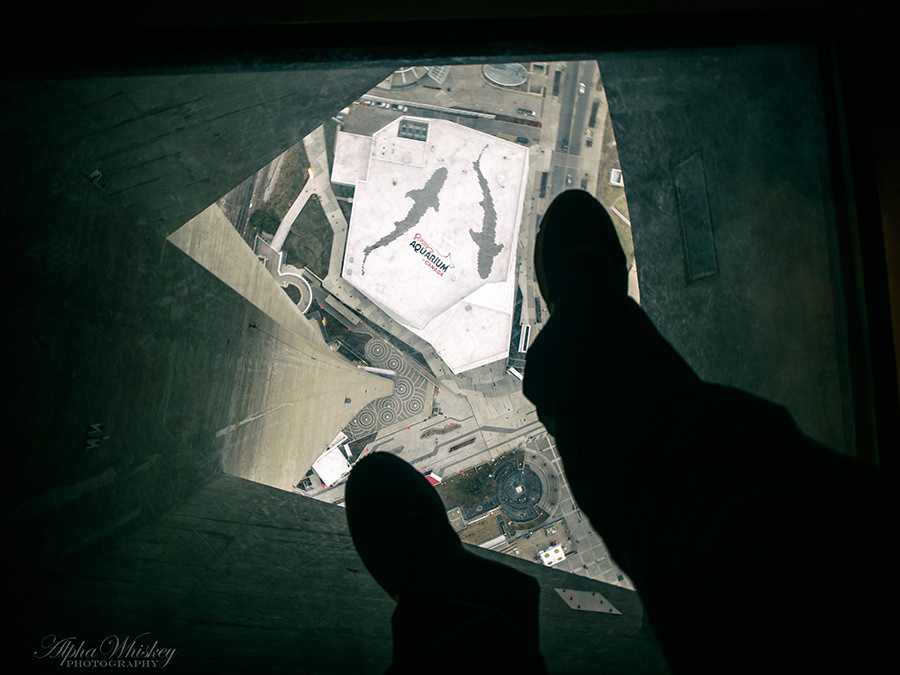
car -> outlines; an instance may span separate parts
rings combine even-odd
[[[534,116],[536,115],[535,111],[521,107],[517,109],[518,113],[523,115]]]
[[[562,151],[567,152],[569,148],[568,143],[568,138],[565,138],[562,143],[561,147]]]
[[[586,90],[585,85],[582,81],[579,85],[578,90],[579,94],[584,94]]]
[[[567,186],[572,184],[573,180],[573,178],[571,174],[567,174],[566,179],[566,184]]]

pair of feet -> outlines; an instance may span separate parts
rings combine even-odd
[[[443,603],[446,612],[459,610],[476,618],[490,616],[509,625],[520,625],[520,633],[530,635],[539,663],[543,663],[537,652],[537,583],[530,577],[467,552],[449,522],[446,509],[435,489],[408,463],[389,453],[376,453],[358,462],[348,479],[345,502],[350,533],[361,559],[378,584],[399,603],[394,623],[396,665],[398,645],[412,642],[398,634],[398,623],[408,625],[399,632],[414,633],[421,628],[418,618],[404,619],[403,607],[420,606],[422,594],[428,594],[429,602]],[[627,295],[627,273],[625,257],[610,217],[600,203],[587,192],[574,190],[561,193],[551,204],[541,222],[535,244],[534,264],[540,292],[552,314],[559,306],[585,298],[590,294]],[[497,585],[515,592],[491,592]],[[486,606],[483,598],[493,598]]]
[[[385,453],[377,453],[359,462],[351,472],[346,491],[347,516],[354,543],[367,568],[379,584],[395,599],[435,577],[439,569],[466,559],[468,555],[449,523],[444,505],[436,492],[420,473],[399,458]],[[561,193],[554,199],[541,221],[534,248],[534,265],[540,291],[550,311],[570,300],[585,297],[585,292],[627,295],[627,273],[625,256],[612,221],[603,206],[589,193],[577,189]],[[409,542],[391,541],[385,534],[385,523],[389,518],[394,523],[393,532],[409,533],[412,538]]]

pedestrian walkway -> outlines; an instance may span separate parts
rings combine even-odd
[[[305,314],[309,307],[312,297],[311,289],[308,281],[303,275],[304,271],[292,265],[283,263],[283,252],[274,250],[271,245],[263,238],[257,235],[254,248],[258,258],[264,263],[265,267],[284,289],[289,285],[296,287],[299,297],[295,303],[300,314]]]
[[[302,190],[291,206],[282,220],[271,243],[272,249],[280,252],[294,223],[311,195],[315,193],[318,188],[319,181],[315,179],[311,179],[306,181]]]
[[[314,198],[319,201],[334,230],[335,238],[332,248],[332,258],[329,270],[329,275],[335,262],[334,251],[343,252],[347,226],[346,220],[331,187],[330,175],[324,130],[324,126],[320,126],[303,139],[305,151],[310,164],[310,177],[282,220],[271,244],[273,250],[280,251],[298,216],[310,198]],[[340,255],[336,264],[340,267]]]

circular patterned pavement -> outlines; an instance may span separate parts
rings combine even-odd
[[[359,438],[412,417],[420,415],[425,411],[432,385],[404,360],[402,353],[386,339],[377,336],[369,339],[364,348],[365,359],[374,367],[393,370],[394,387],[391,395],[372,402],[361,410],[347,426],[344,431],[352,438]]]
[[[424,407],[424,399],[417,395],[403,402],[403,409],[410,415],[414,415],[420,413]]]
[[[389,354],[389,345],[384,341],[377,338],[373,338],[367,342],[365,349],[365,355],[374,362],[380,362]]]
[[[392,397],[386,397],[379,399],[375,402],[379,410],[388,410],[395,411],[398,409],[399,405],[396,399]]]
[[[364,409],[359,413],[355,419],[356,422],[359,427],[364,430],[373,430],[376,425],[376,416],[372,410]]]
[[[414,389],[408,379],[402,379],[395,381],[393,395],[402,399],[408,399],[413,393]]]

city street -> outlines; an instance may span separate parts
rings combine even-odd
[[[578,156],[581,152],[582,144],[591,92],[596,81],[598,73],[596,61],[583,61],[570,63],[564,72],[562,88],[560,98],[559,127],[555,151]]]

